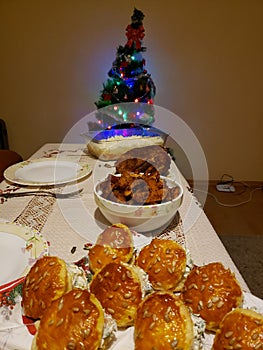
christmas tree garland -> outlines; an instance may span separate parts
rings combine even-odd
[[[94,125],[90,125],[90,129],[104,129],[109,127],[117,121],[132,122],[142,121],[147,124],[151,124],[154,120],[153,98],[154,98],[156,91],[155,85],[150,75],[145,68],[145,60],[141,54],[147,50],[142,45],[142,39],[144,38],[145,32],[143,25],[144,14],[139,10],[135,8],[131,19],[131,23],[126,28],[126,33],[127,41],[125,45],[117,47],[116,57],[108,74],[108,78],[101,91],[99,100],[95,104],[98,110],[103,109],[97,113],[98,124]],[[131,103],[137,103],[137,107],[131,107]],[[123,103],[128,103],[127,108]]]

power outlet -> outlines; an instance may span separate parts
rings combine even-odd
[[[235,187],[233,185],[229,184],[217,184],[216,187],[217,190],[221,192],[235,192]]]

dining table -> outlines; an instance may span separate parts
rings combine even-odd
[[[27,230],[28,236],[23,238],[26,243],[25,250],[34,250],[27,262],[27,269],[16,276],[6,276],[0,287],[0,350],[6,350],[17,349],[26,350],[30,349],[35,330],[34,325],[27,320],[22,311],[22,304],[21,291],[24,275],[39,257],[45,254],[59,257],[70,263],[78,262],[87,257],[87,247],[95,243],[98,236],[110,223],[106,220],[100,211],[94,199],[94,185],[108,174],[114,172],[114,161],[99,160],[90,154],[85,143],[69,143],[65,144],[55,143],[46,143],[41,147],[27,160],[12,167],[17,171],[20,167],[31,164],[47,164],[52,161],[71,162],[78,164],[81,169],[75,178],[64,182],[43,181],[36,184],[32,180],[19,181],[14,174],[14,170],[5,172],[5,178],[0,185],[0,217],[0,236],[5,225],[19,230]],[[263,313],[262,301],[251,294],[247,284],[225,248],[205,213],[192,188],[182,174],[175,161],[172,161],[169,176],[176,179],[183,186],[183,201],[171,223],[161,232],[134,233],[134,248],[139,249],[147,244],[156,236],[175,240],[184,246],[190,254],[192,260],[195,265],[203,265],[212,262],[220,262],[234,273],[241,286],[245,296],[245,302],[249,305],[257,305]],[[111,345],[111,350],[128,349],[133,350],[132,327],[118,332],[116,341]],[[7,263],[0,256],[1,268],[1,273],[10,266],[16,264],[16,254],[14,249],[6,258]],[[211,349],[213,336],[208,334],[204,340],[204,349]],[[34,190],[34,193],[27,195],[11,195]],[[76,195],[60,197],[59,194],[69,194],[77,191]],[[59,195],[55,196],[38,191],[49,191]],[[46,171],[41,168],[42,176]]]

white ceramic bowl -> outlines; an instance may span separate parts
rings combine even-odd
[[[116,203],[102,197],[102,192],[100,186],[104,179],[96,184],[94,190],[94,195],[95,201],[104,217],[112,224],[117,223],[122,223],[134,230],[138,232],[161,231],[169,225],[176,214],[182,202],[183,196],[183,187],[176,181],[166,177],[162,177],[166,182],[169,187],[179,187],[179,195],[171,201],[163,203],[151,205],[133,205]]]

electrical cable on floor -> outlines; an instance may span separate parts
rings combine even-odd
[[[262,190],[262,187],[258,187],[250,191],[248,200],[243,201],[238,203],[232,204],[223,203],[219,201],[215,195],[209,192],[206,193],[213,198],[216,202],[218,204],[225,207],[235,207],[249,203],[252,199],[253,195],[254,192],[258,190]]]
[[[258,187],[250,191],[249,197],[248,200],[243,201],[238,203],[233,204],[229,204],[221,202],[220,202],[214,194],[210,192],[208,192],[201,190],[195,188],[194,191],[198,191],[203,193],[207,193],[207,195],[211,196],[216,202],[218,204],[225,207],[235,207],[249,203],[252,199],[253,195],[254,192],[258,190],[262,190],[263,189],[262,186],[260,187]],[[245,185],[249,187],[249,186],[244,183]]]

